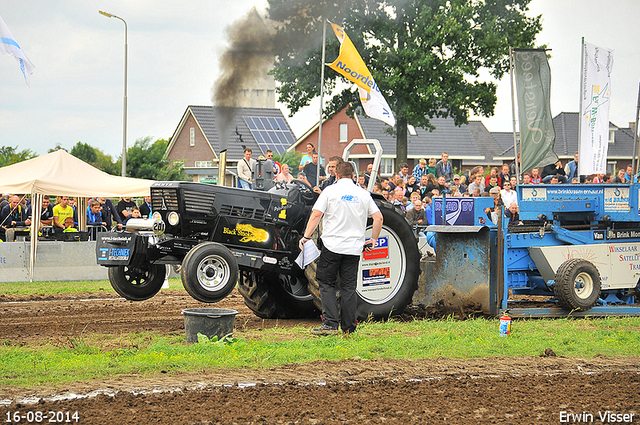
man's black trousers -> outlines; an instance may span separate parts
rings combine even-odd
[[[319,286],[322,304],[323,324],[337,329],[339,322],[343,332],[354,332],[356,328],[356,316],[357,298],[356,291],[358,266],[361,255],[337,254],[324,248],[318,260],[316,276]],[[340,281],[340,312],[337,305],[336,288],[338,277]]]

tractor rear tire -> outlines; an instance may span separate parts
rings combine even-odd
[[[109,267],[108,274],[111,284],[115,291],[125,299],[133,301],[142,301],[151,298],[159,292],[165,280],[166,268],[164,264],[156,264],[144,263],[136,267],[126,266]]]
[[[417,246],[416,237],[411,227],[404,217],[396,211],[392,204],[376,199],[375,201],[383,216],[383,224],[380,239],[386,238],[388,245],[382,248],[387,250],[387,254],[381,253],[380,259],[366,260],[361,259],[358,271],[357,297],[358,295],[357,319],[361,321],[368,318],[383,319],[402,312],[407,305],[411,303],[421,271],[420,266],[420,253]],[[321,311],[321,305],[319,285],[315,278],[316,266],[315,262],[305,267],[305,272],[309,285],[309,291],[313,296],[317,306]],[[389,273],[388,283],[384,283],[376,286],[370,285],[372,289],[384,288],[382,292],[374,291],[367,291],[363,284],[363,278],[365,271],[371,276],[375,273]],[[372,220],[369,219],[367,228],[369,238],[372,228]]]
[[[231,252],[223,245],[211,242],[204,242],[192,248],[184,258],[180,271],[182,282],[186,291],[196,300],[206,303],[214,303],[220,301],[230,294],[235,287],[238,280],[238,266],[237,261]]]
[[[238,292],[243,296],[245,305],[251,309],[257,317],[268,319],[294,319],[316,317],[321,314],[314,304],[314,297],[308,292],[306,279],[302,276],[292,276],[270,272],[265,274],[250,271],[244,271],[238,286]]]
[[[598,269],[590,262],[586,260],[578,258],[574,258],[563,263],[558,269],[555,276],[554,293],[560,305],[567,310],[573,310],[586,311],[593,307],[596,303],[600,296],[601,288],[601,279]]]

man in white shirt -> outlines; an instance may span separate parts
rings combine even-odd
[[[375,245],[382,227],[383,217],[369,192],[353,184],[353,168],[350,163],[344,162],[337,165],[336,170],[337,182],[323,190],[315,203],[304,234],[299,243],[301,250],[304,243],[310,239],[321,219],[323,220],[323,229],[321,237],[323,244],[323,250],[318,260],[316,278],[319,284],[322,304],[323,323],[321,327],[310,331],[316,335],[328,335],[337,334],[339,323],[344,333],[353,333],[356,329],[356,318],[357,296],[356,292],[358,264],[363,250],[370,251]],[[373,219],[372,237],[365,241],[366,226],[368,217]],[[340,312],[336,295],[336,281],[340,276]]]
[[[237,169],[240,187],[244,189],[252,189],[252,171],[255,165],[255,160],[251,159],[252,154],[252,150],[249,148],[244,148],[244,157],[238,163]]]
[[[513,203],[518,204],[517,196],[517,192],[511,188],[511,182],[504,182],[504,187],[500,192],[502,201],[504,205],[510,205]]]

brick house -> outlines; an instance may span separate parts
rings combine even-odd
[[[224,136],[228,140],[225,185],[230,186],[237,186],[237,162],[243,158],[244,147],[252,148],[254,160],[271,148],[276,154],[281,153],[295,141],[295,137],[285,118],[280,110],[275,108],[234,108],[232,116],[223,123],[217,107],[209,106],[197,106],[189,105],[186,110],[168,145],[165,155],[168,159],[184,161],[185,174],[192,177],[194,182],[217,182],[218,170],[218,157]],[[226,129],[226,136],[219,134]]]
[[[481,122],[470,122],[469,125],[455,126],[452,119],[434,118],[430,120],[436,128],[433,132],[420,128],[408,127],[408,164],[411,169],[417,164],[419,159],[435,157],[439,161],[443,152],[447,152],[451,161],[458,170],[470,168],[476,165],[486,165],[496,161],[492,158],[504,150],[494,139]],[[346,109],[323,122],[321,155],[325,160],[332,155],[341,155],[347,143],[354,139],[376,139],[380,141],[383,151],[380,175],[389,176],[398,171],[396,160],[396,135],[388,132],[389,126],[381,121],[359,114],[349,117]],[[318,123],[302,136],[289,148],[304,153],[309,141],[318,149]],[[366,147],[357,147],[352,152],[351,157],[358,161],[358,167],[362,172],[373,159],[373,155]]]

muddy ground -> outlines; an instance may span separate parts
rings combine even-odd
[[[619,423],[626,417],[617,416],[600,419],[609,412],[627,415],[627,423],[640,423],[640,357],[579,359],[558,357],[551,351],[538,357],[456,360],[443,358],[419,360],[348,360],[337,362],[319,361],[307,364],[292,364],[265,370],[208,370],[197,372],[160,373],[156,376],[119,376],[105,380],[69,383],[33,389],[0,387],[0,422],[11,423],[13,413],[42,412],[50,418],[50,412],[70,412],[70,423],[97,424],[157,423],[162,424],[233,424],[418,423],[480,424],[489,423],[518,424],[580,422]],[[145,302],[129,302],[108,291],[71,297],[59,296],[0,297],[0,340],[6,344],[61,343],[70,336],[91,333],[114,334],[143,330],[184,334],[183,308],[204,307],[189,297],[183,290],[163,290],[159,295]],[[241,296],[235,293],[215,307],[237,309],[235,336],[251,338],[259,328],[299,326],[312,327],[320,320],[262,320],[253,315],[244,305]],[[571,413],[588,415],[581,418],[566,416]],[[25,416],[19,423],[30,423]],[[77,411],[78,422],[71,416]],[[51,401],[61,396],[67,400]]]

